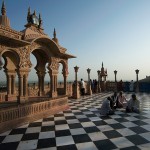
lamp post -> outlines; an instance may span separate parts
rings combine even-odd
[[[73,98],[77,99],[80,98],[80,93],[78,85],[77,76],[77,74],[79,67],[77,66],[74,67],[75,75],[75,80],[73,90]]]
[[[92,95],[91,87],[90,78],[90,73],[91,69],[88,68],[87,70],[88,76],[88,80],[87,89],[87,93],[90,95]]]
[[[116,80],[117,71],[116,70],[114,71],[115,77],[115,89],[117,92],[117,78]]]
[[[101,92],[100,81],[100,70],[97,71],[98,75],[98,92],[100,93]]]
[[[135,70],[136,74],[136,92],[139,92],[139,85],[138,78],[139,70],[137,69]]]

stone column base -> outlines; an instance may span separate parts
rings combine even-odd
[[[40,91],[42,92],[38,92],[38,96],[44,96],[45,95],[45,91]]]
[[[18,96],[18,103],[23,104],[27,102],[28,100],[28,96]]]
[[[5,100],[8,101],[13,101],[17,99],[17,96],[15,95],[6,95]]]

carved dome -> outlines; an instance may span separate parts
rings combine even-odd
[[[7,26],[5,27],[10,27],[10,23],[9,19],[6,15],[6,11],[5,6],[3,1],[1,11],[2,16],[1,14],[0,18],[0,25]]]

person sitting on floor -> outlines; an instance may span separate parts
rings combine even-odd
[[[111,109],[110,104],[111,99],[112,101],[111,97],[107,97],[103,102],[100,110],[100,114],[105,116],[108,115],[113,115],[114,113],[115,112]]]
[[[135,94],[132,94],[132,96],[130,100],[128,101],[126,109],[126,112],[132,112],[139,113],[140,111],[139,107],[140,109],[140,102],[137,98]]]
[[[120,91],[118,97],[118,98],[116,102],[116,107],[119,108],[123,108],[124,106],[124,109],[127,103],[127,101],[125,97],[126,96],[124,96],[122,91]]]
[[[111,109],[117,108],[116,107],[116,103],[118,99],[117,92],[113,92],[115,93],[111,96],[112,101],[110,101],[110,105]]]

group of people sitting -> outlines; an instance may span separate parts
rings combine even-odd
[[[114,114],[116,108],[123,108],[127,111],[125,112],[132,112],[139,113],[140,111],[140,101],[137,99],[136,94],[132,94],[132,95],[129,101],[126,98],[123,94],[122,90],[120,93],[119,91],[119,95],[117,95],[117,91],[116,93],[115,91],[113,95],[106,98],[103,102],[100,110],[100,114],[103,115],[110,115]]]

